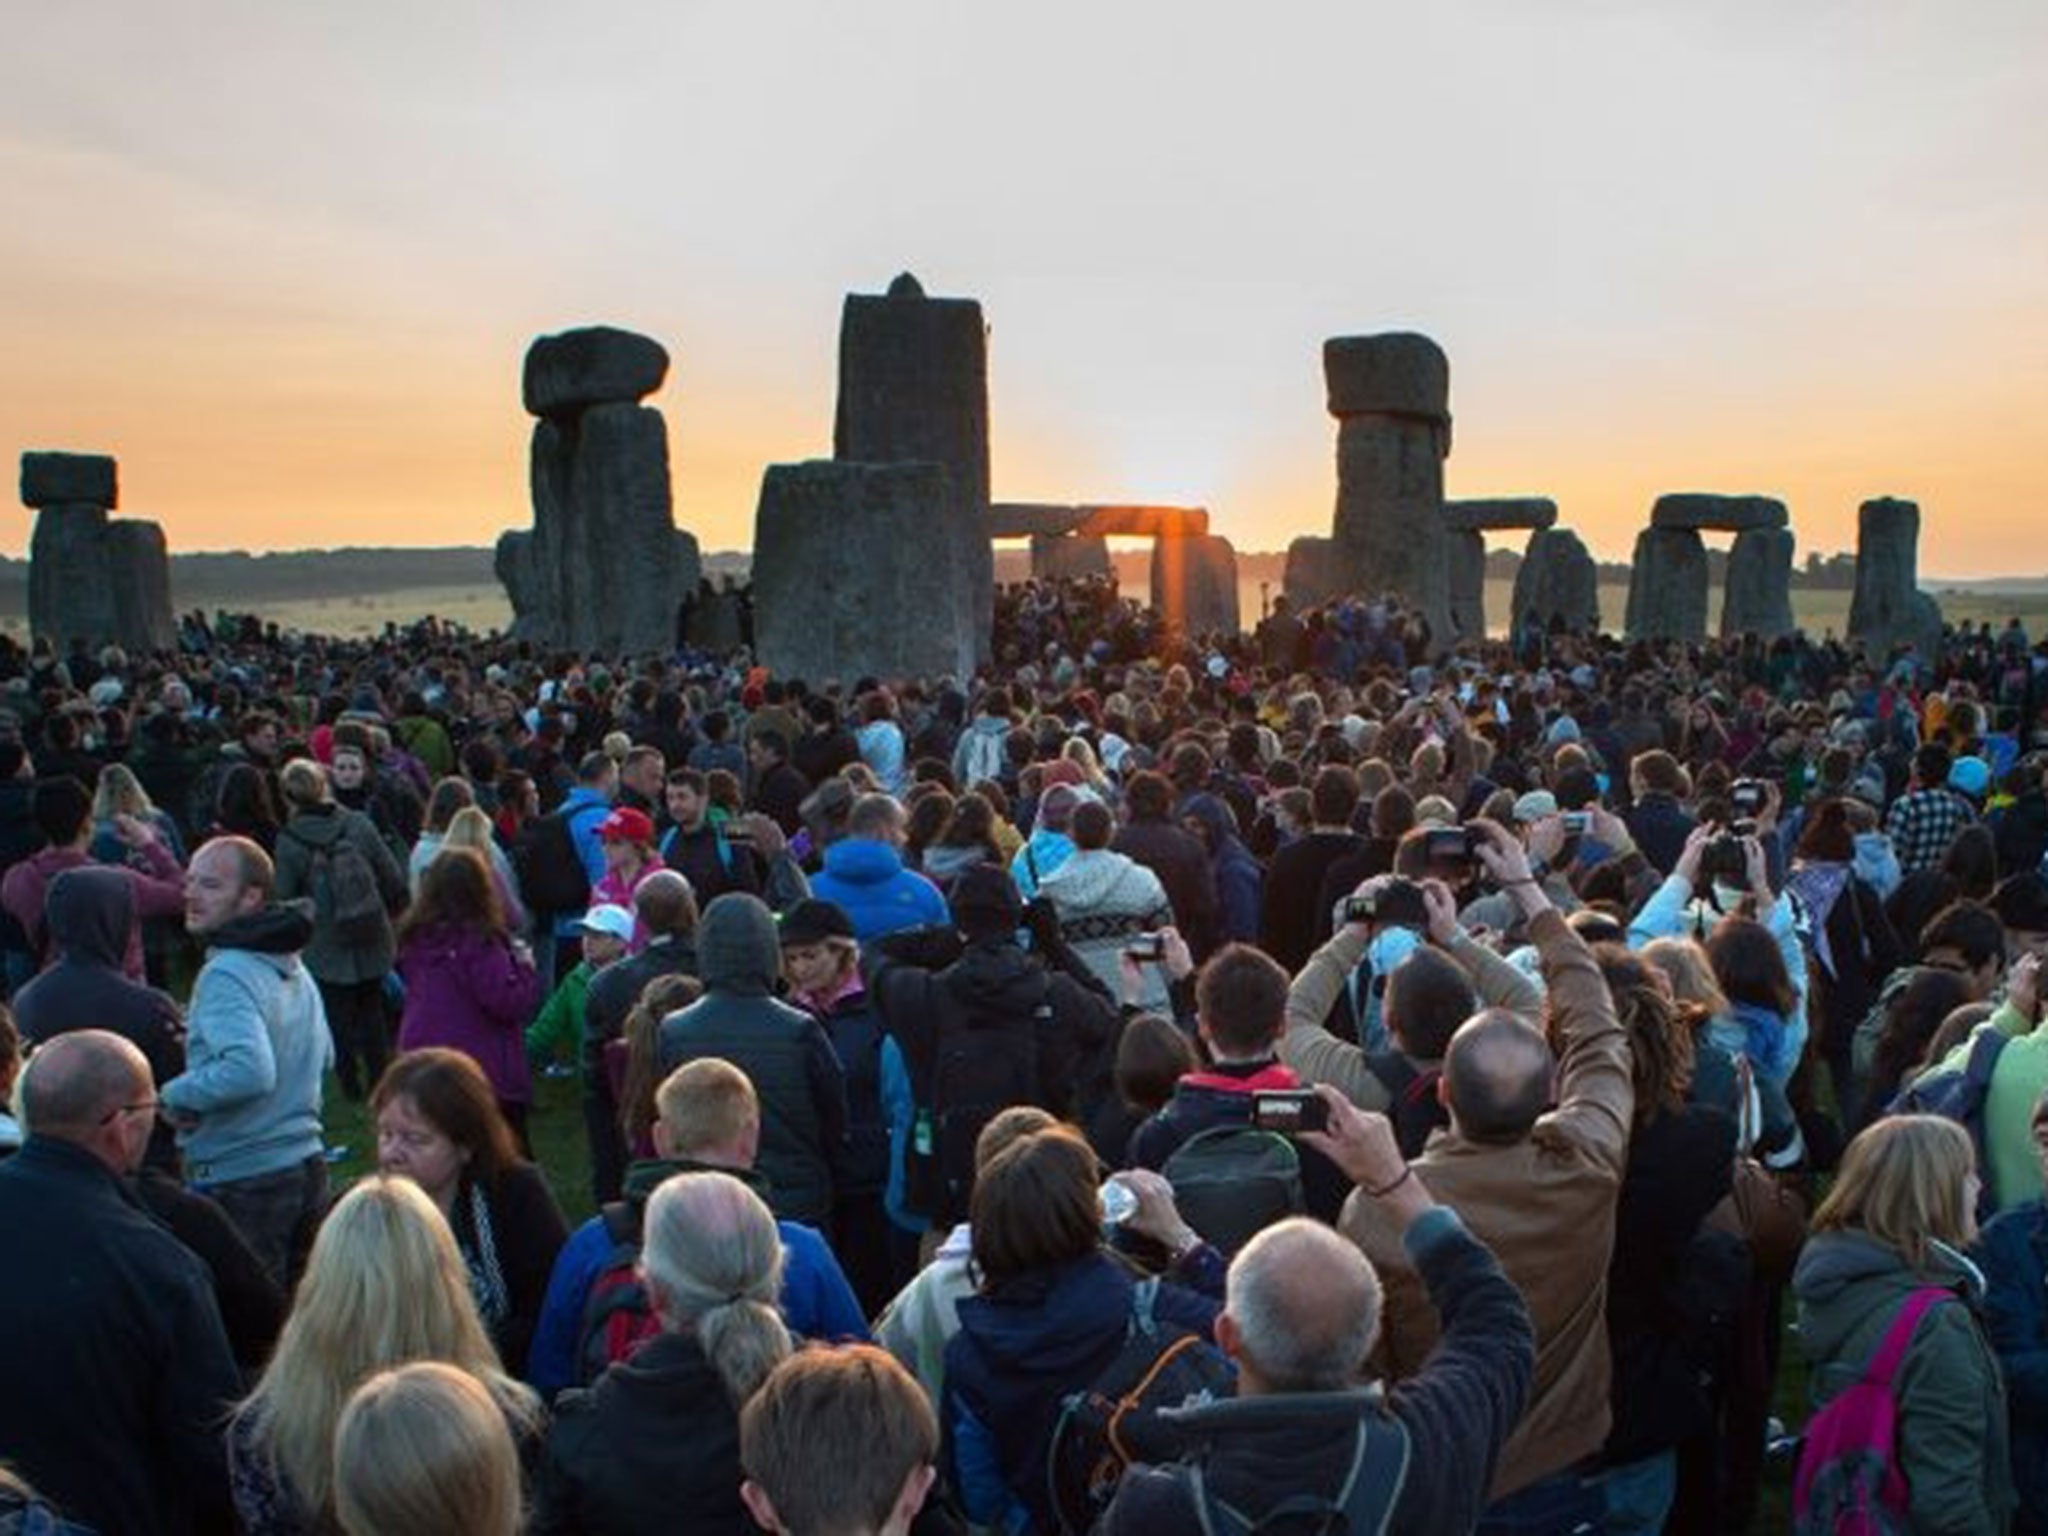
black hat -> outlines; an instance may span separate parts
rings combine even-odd
[[[806,898],[795,903],[780,916],[778,927],[779,942],[784,946],[816,944],[832,938],[854,939],[856,935],[849,915],[838,904],[822,899]]]
[[[1015,884],[1006,870],[994,864],[977,864],[961,872],[952,889],[949,903],[960,931],[972,937],[1014,932],[1022,920],[1022,902]]]

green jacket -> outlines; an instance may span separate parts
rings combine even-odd
[[[1810,1390],[1816,1410],[1860,1378],[1903,1302],[1919,1286],[1952,1288],[1961,1300],[1939,1303],[1923,1315],[1895,1380],[1899,1464],[1909,1486],[1911,1532],[1996,1536],[2005,1531],[2016,1497],[2010,1474],[2007,1407],[1999,1366],[1976,1314],[1983,1293],[1983,1277],[1965,1257],[1936,1244],[1925,1270],[1912,1270],[1897,1251],[1860,1231],[1817,1233],[1807,1244],[1794,1274],[1802,1346],[1811,1366]]]
[[[525,1047],[529,1056],[537,1060],[558,1059],[564,1055],[563,1046],[568,1046],[567,1060],[580,1061],[584,1034],[585,1000],[594,969],[588,960],[578,962],[562,979],[548,997],[525,1032]]]

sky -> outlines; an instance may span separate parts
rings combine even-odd
[[[1332,520],[1335,425],[1324,412],[1319,350],[1326,336],[1420,329],[1451,358],[1450,495],[1549,494],[1600,556],[1623,559],[1660,491],[1694,489],[1783,496],[1804,552],[1853,549],[1857,503],[1887,493],[1921,502],[1923,575],[2041,574],[2048,551],[2048,7],[2035,0],[1902,4],[1886,0],[1446,0],[1446,4],[1200,3],[554,3],[0,0],[0,446],[118,454],[124,513],[161,520],[173,550],[483,543],[530,522],[519,364],[534,335],[601,321],[656,336],[675,360],[664,390],[677,517],[709,550],[746,547],[765,464],[830,455],[840,301],[911,269],[931,293],[979,298],[988,321],[995,498],[1200,504],[1240,549],[1273,549]],[[25,550],[31,514],[0,517],[0,553]]]

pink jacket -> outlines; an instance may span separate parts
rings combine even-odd
[[[123,972],[133,981],[144,981],[145,971],[140,924],[145,917],[182,917],[184,910],[184,871],[161,842],[152,840],[132,853],[148,867],[119,866],[129,877],[133,898],[133,912],[124,958]],[[54,950],[45,953],[45,904],[48,885],[63,871],[96,864],[84,851],[68,848],[45,848],[9,869],[0,885],[0,905],[20,923],[45,970],[58,958]]]

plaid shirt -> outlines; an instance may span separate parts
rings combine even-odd
[[[1898,858],[1902,874],[1909,875],[1938,865],[1958,832],[1977,821],[1976,811],[1964,797],[1944,786],[1914,791],[1895,802],[1886,819],[1886,830]]]

